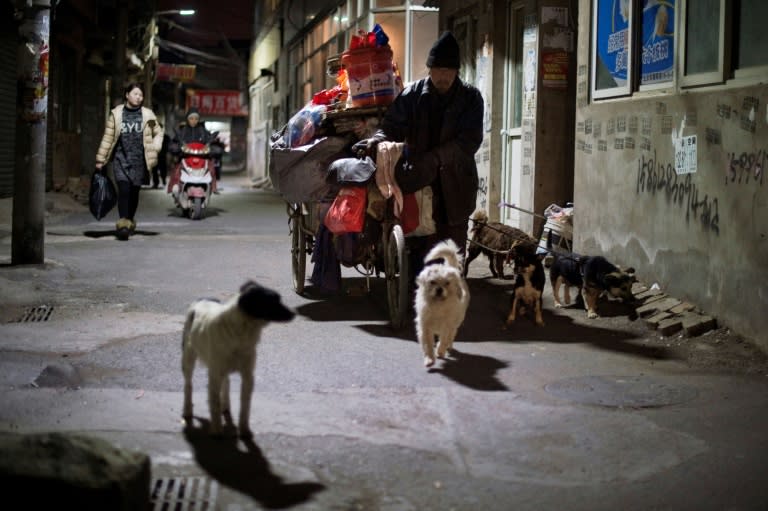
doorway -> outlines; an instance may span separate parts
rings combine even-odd
[[[501,134],[502,160],[501,185],[501,202],[519,205],[521,196],[522,137],[523,85],[524,72],[523,67],[524,3],[519,1],[509,1],[507,11],[507,19],[508,33],[506,54],[510,57],[506,60],[504,72],[504,113]],[[520,211],[501,205],[499,213],[500,222],[520,228]]]

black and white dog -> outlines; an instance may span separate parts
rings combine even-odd
[[[549,276],[552,289],[555,307],[559,308],[570,305],[571,301],[570,290],[571,286],[577,288],[577,299],[581,297],[581,291],[583,284],[581,262],[580,256],[573,254],[562,254],[554,253],[548,257],[550,261],[549,266]],[[560,301],[560,292],[561,285],[563,288],[563,302]]]
[[[635,300],[632,290],[632,284],[636,281],[634,268],[622,269],[601,256],[581,257],[581,271],[583,280],[582,293],[588,318],[597,318],[597,300],[604,293],[625,303],[632,304]]]
[[[210,299],[203,299],[192,303],[187,312],[182,341],[182,369],[184,380],[183,418],[190,424],[193,416],[192,393],[192,376],[198,356],[208,369],[208,400],[211,417],[210,434],[219,435],[222,430],[222,414],[230,414],[229,383],[229,374],[238,372],[241,379],[241,397],[238,426],[240,436],[248,439],[251,435],[249,424],[250,405],[254,383],[254,373],[256,357],[256,346],[260,339],[262,329],[270,322],[287,322],[294,318],[295,313],[282,304],[279,294],[252,281],[248,281],[241,286],[239,294],[223,303]]]

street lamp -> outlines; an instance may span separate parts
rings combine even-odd
[[[178,14],[182,16],[190,16],[195,14],[197,12],[193,9],[174,9],[170,10],[165,10],[156,12],[155,15]]]

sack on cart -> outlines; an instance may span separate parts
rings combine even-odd
[[[281,137],[272,141],[270,154],[269,175],[273,186],[286,201],[292,203],[317,201],[329,197],[333,197],[338,190],[339,186],[326,180],[328,166],[335,160],[349,155],[346,149],[351,140],[347,137],[335,136],[318,137],[305,145],[291,148],[284,145]]]

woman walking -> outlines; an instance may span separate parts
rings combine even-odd
[[[144,98],[142,86],[137,83],[131,83],[125,88],[124,95],[125,103],[111,110],[107,119],[104,133],[96,155],[96,169],[101,173],[106,162],[113,161],[113,170],[118,192],[118,211],[120,217],[116,224],[117,238],[126,241],[136,229],[135,215],[138,206],[139,194],[142,184],[148,183],[149,172],[158,164],[158,154],[161,149],[163,140],[163,130],[152,110],[141,106]]]

